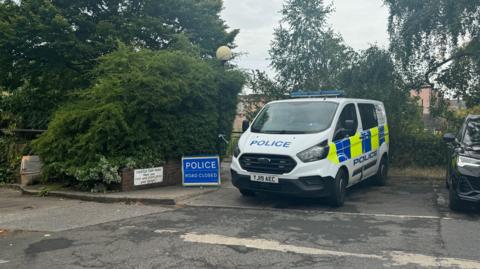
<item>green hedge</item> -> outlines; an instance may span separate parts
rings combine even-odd
[[[184,52],[168,51],[132,50],[122,47],[117,51],[102,58],[99,66],[95,72],[97,79],[93,87],[78,94],[76,101],[59,109],[50,123],[47,132],[34,142],[34,149],[42,158],[45,163],[45,175],[50,178],[68,178],[87,185],[91,185],[96,182],[111,183],[119,182],[118,169],[125,167],[149,167],[159,165],[166,160],[179,158],[185,154],[194,154],[207,151],[215,152],[218,145],[218,136],[219,132],[229,135],[236,108],[236,98],[243,85],[243,74],[233,70],[225,70],[220,66]]]
[[[447,156],[447,144],[443,141],[442,136],[436,135],[426,132],[419,132],[417,133],[396,135],[392,133],[391,138],[391,163],[396,166],[402,167],[409,166],[424,167],[441,166],[446,164]]]

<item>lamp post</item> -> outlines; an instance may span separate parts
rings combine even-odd
[[[223,68],[225,65],[228,61],[232,59],[232,53],[231,49],[227,46],[222,46],[217,49],[216,53],[216,57],[221,63]],[[225,142],[225,150],[227,146],[227,145],[225,141],[224,134],[222,134],[222,124],[223,120],[222,113],[223,113],[222,106],[222,93],[220,88],[218,96],[218,134],[219,138],[223,138],[223,141],[218,143],[222,143]],[[220,144],[216,144],[218,145],[218,153],[221,159],[221,157],[222,153]],[[224,72],[224,70],[221,71]]]

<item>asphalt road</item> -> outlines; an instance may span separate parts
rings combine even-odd
[[[299,199],[261,195],[256,198],[242,198],[235,189],[229,186],[219,191],[185,201],[185,205],[174,208],[152,207],[159,212],[142,211],[131,217],[126,213],[114,220],[80,227],[59,229],[57,224],[54,232],[8,231],[0,233],[0,268],[224,268],[458,268],[480,268],[480,211],[474,208],[464,213],[451,213],[447,207],[446,193],[440,181],[393,178],[387,187],[373,187],[368,184],[362,184],[349,191],[346,206],[340,209],[329,208],[323,201]],[[119,207],[128,212],[142,210],[142,205],[101,205]],[[76,211],[78,221],[84,218],[95,220],[97,213]],[[49,228],[48,220],[44,218],[44,227]],[[4,214],[4,207],[0,207],[0,217]]]

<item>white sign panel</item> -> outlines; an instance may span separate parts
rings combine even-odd
[[[157,167],[159,168],[140,169],[134,170],[134,184],[135,186],[159,183],[163,182],[163,167]]]

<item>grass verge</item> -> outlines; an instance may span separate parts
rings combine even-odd
[[[389,173],[390,176],[394,176],[411,177],[425,178],[444,179],[446,174],[445,168],[443,167],[391,167]]]

